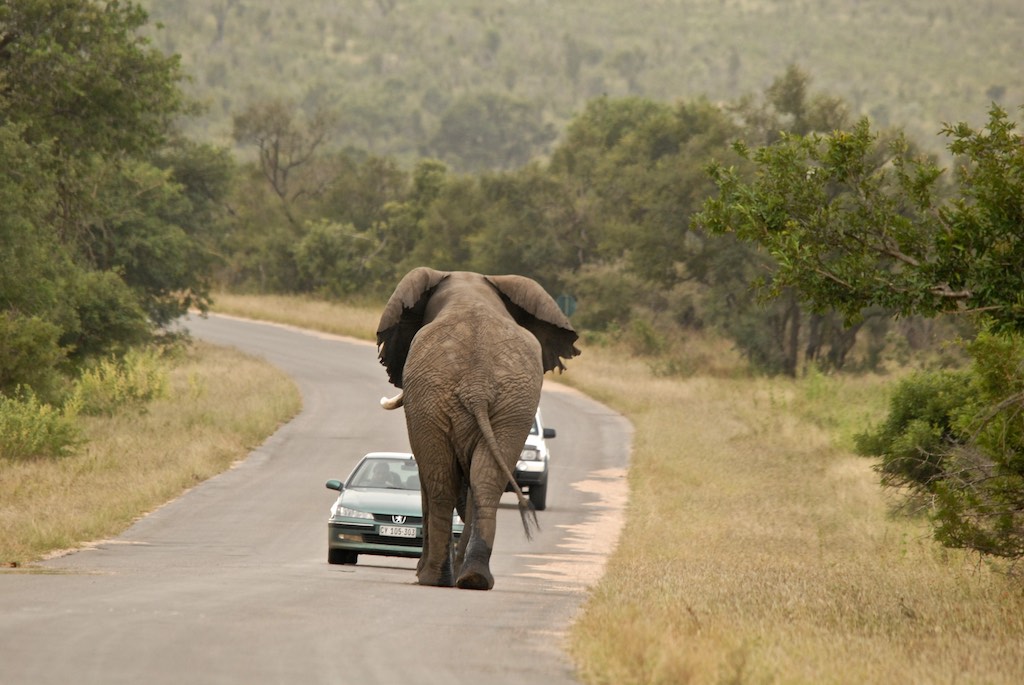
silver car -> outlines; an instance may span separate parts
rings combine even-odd
[[[418,558],[422,555],[423,532],[422,506],[418,468],[412,454],[393,452],[374,452],[365,455],[345,481],[327,480],[326,487],[340,492],[331,509],[328,524],[328,564],[357,564],[358,554],[367,554]],[[453,533],[456,541],[462,532],[463,523],[457,514],[453,514]]]

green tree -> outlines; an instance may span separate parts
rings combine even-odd
[[[409,191],[409,174],[394,159],[359,154],[353,151],[346,151],[336,157],[333,177],[326,185],[323,210],[332,220],[351,224],[359,230],[366,231],[385,219],[387,205],[394,202],[401,202]]]
[[[310,222],[305,234],[292,250],[300,279],[299,286],[302,292],[310,292],[322,297],[342,297],[364,289],[366,285],[365,279],[368,273],[372,273],[374,258],[380,253],[380,247],[372,235],[357,230],[350,224],[340,224],[326,221]]]
[[[421,238],[406,259],[407,266],[428,265],[441,270],[470,270],[474,237],[484,230],[486,220],[484,214],[485,203],[478,179],[471,177],[445,175],[443,165],[433,171],[428,178],[433,181],[437,193],[427,206],[421,208]]]
[[[530,165],[518,171],[480,177],[480,190],[485,208],[480,229],[472,238],[472,266],[476,270],[488,273],[515,273],[531,277],[550,291],[557,292],[561,286],[561,275],[577,268],[579,250],[575,199],[570,188],[560,178],[548,173],[537,165]]]
[[[542,107],[493,92],[476,95],[467,95],[456,100],[441,117],[439,128],[426,147],[426,152],[448,163],[457,171],[480,171],[518,168],[541,154],[556,137],[555,128],[544,121]]]
[[[318,109],[306,122],[294,104],[277,99],[253,103],[234,118],[233,136],[238,144],[255,146],[258,157],[257,166],[273,192],[280,201],[284,214],[294,228],[299,229],[304,219],[294,205],[300,201],[321,195],[329,177],[318,162],[335,121],[335,116],[325,109]]]
[[[967,346],[974,362],[964,370],[920,373],[900,382],[892,397],[888,417],[880,426],[857,437],[857,447],[862,454],[881,457],[880,469],[884,483],[924,495],[929,504],[936,538],[946,545],[976,550],[985,554],[1013,559],[1024,557],[1024,374],[1024,338],[1018,335],[983,332]]]
[[[789,65],[783,74],[772,81],[760,98],[746,96],[727,108],[738,118],[747,141],[759,144],[769,144],[775,142],[784,134],[806,135],[817,132],[826,133],[847,127],[850,121],[849,108],[843,100],[831,95],[811,91],[811,76],[796,65]]]
[[[24,374],[0,369],[0,391],[24,381],[44,393],[54,386],[54,374],[93,356],[121,350],[148,337],[154,324],[165,324],[191,305],[205,306],[207,257],[196,238],[208,215],[198,211],[173,153],[170,140],[173,121],[189,111],[178,87],[181,76],[177,58],[161,55],[138,33],[147,20],[144,10],[130,2],[95,2],[91,0],[27,0],[0,5],[0,151],[6,171],[0,173],[0,194],[4,207],[0,221],[4,245],[0,283],[0,305],[7,341],[21,341],[5,358],[32,359],[39,367],[28,382]]]
[[[153,173],[151,155],[166,143],[174,120],[187,111],[178,84],[182,77],[177,57],[167,57],[151,47],[139,33],[148,15],[132,2],[99,3],[88,0],[27,0],[0,7],[0,60],[5,78],[0,86],[2,119],[22,125],[22,138],[29,144],[44,145],[49,152],[47,166],[54,174],[55,203],[47,217],[78,262],[91,269],[116,271],[143,301],[144,309],[160,324],[184,310],[192,300],[176,301],[175,292],[195,292],[201,301],[205,290],[199,273],[184,270],[173,285],[144,271],[165,268],[167,261],[179,257],[158,246],[160,261],[139,262],[125,249],[127,242],[137,246],[148,238],[125,235],[134,228],[132,221],[146,211],[134,205],[136,193],[144,194],[143,205],[169,181]],[[153,232],[149,238],[161,243],[166,238]]]
[[[595,259],[614,261],[624,258],[638,277],[660,287],[672,287],[681,279],[690,277],[685,266],[701,239],[689,234],[689,217],[711,189],[702,169],[712,151],[721,148],[736,131],[722,111],[703,100],[672,106],[639,98],[599,99],[591,102],[583,113],[573,121],[562,144],[552,153],[551,171],[572,186],[571,194],[577,196],[577,226],[588,235],[586,240],[576,239],[583,251],[577,265]]]
[[[751,151],[738,144],[736,150],[756,164],[759,172],[753,182],[746,182],[735,167],[711,166],[711,173],[720,191],[701,215],[700,224],[715,232],[733,232],[764,247],[778,262],[778,269],[767,291],[772,294],[793,286],[817,309],[837,308],[854,321],[866,306],[881,306],[904,315],[972,312],[982,314],[999,330],[1024,330],[1024,244],[1019,239],[1024,221],[1024,149],[1004,109],[992,107],[987,127],[976,130],[963,123],[942,129],[952,140],[948,148],[963,159],[955,174],[958,185],[953,199],[943,203],[942,171],[932,161],[909,159],[906,140],[881,141],[864,119],[851,130],[826,135],[784,136],[778,143]]]
[[[168,57],[155,50],[138,32],[145,24],[148,16],[140,6],[131,2],[97,2],[90,0],[21,0],[0,6],[0,59],[5,77],[0,85],[5,120],[24,123],[24,139],[32,144],[52,143],[55,166],[83,162],[95,156],[142,155],[162,144],[175,118],[186,109],[177,83],[182,79],[177,56]]]
[[[806,300],[800,292],[777,282],[776,256],[749,241],[721,240],[724,236],[713,231],[709,233],[698,220],[692,226],[695,233],[703,237],[702,250],[691,262],[696,272],[705,274],[710,288],[708,319],[731,336],[739,348],[756,367],[768,372],[795,375],[798,371],[802,350],[805,361],[833,368],[843,368],[860,326],[825,325],[837,319],[828,308],[807,312]],[[847,109],[842,101],[827,95],[810,91],[810,77],[797,67],[791,66],[773,81],[759,98],[745,97],[727,108],[746,139],[768,144],[788,135],[830,131],[843,128],[847,121]],[[749,289],[751,283],[778,286],[773,299],[753,296]],[[732,169],[738,178],[746,178],[752,169],[740,156]],[[710,188],[697,202],[692,214],[696,216],[700,204],[713,192]],[[722,150],[713,152],[721,157]]]
[[[887,422],[860,442],[861,451],[881,456],[887,483],[910,486],[930,495],[937,539],[948,545],[966,547],[988,554],[1017,558],[1024,556],[1024,440],[1021,336],[1024,332],[1024,241],[1024,146],[1005,110],[993,105],[986,128],[975,129],[963,123],[944,127],[950,151],[959,156],[951,197],[942,183],[943,173],[933,162],[911,158],[903,138],[882,142],[865,121],[829,135],[788,136],[752,152],[740,145],[736,149],[754,162],[758,173],[748,182],[734,168],[710,167],[720,194],[708,201],[698,221],[712,231],[728,232],[759,245],[778,262],[772,280],[761,283],[770,297],[795,290],[819,312],[835,307],[850,320],[861,320],[867,307],[880,307],[906,315],[970,314],[987,331],[967,347],[974,359],[970,371],[912,378],[895,395]]]

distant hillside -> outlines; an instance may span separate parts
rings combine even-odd
[[[1018,0],[720,0],[505,0],[142,0],[154,20],[164,24],[153,40],[164,51],[179,53],[193,80],[189,90],[208,106],[208,112],[190,125],[192,134],[229,145],[233,116],[253,101],[279,97],[300,103],[307,112],[323,106],[341,115],[334,141],[408,159],[423,154],[443,157],[453,138],[490,142],[487,132],[472,130],[493,121],[508,121],[513,135],[530,137],[533,151],[544,150],[589,98],[634,94],[668,102],[705,96],[717,102],[759,92],[791,63],[812,75],[812,88],[845,98],[858,114],[869,115],[877,126],[902,126],[923,144],[939,150],[945,146],[935,135],[942,121],[983,121],[991,100],[1013,109],[1024,102],[1024,4]],[[521,155],[509,154],[501,159],[474,162],[500,166],[521,163]]]

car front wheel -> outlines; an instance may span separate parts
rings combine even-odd
[[[358,553],[337,549],[328,549],[328,563],[330,564],[353,565],[357,563],[358,557]]]
[[[547,482],[543,484],[535,485],[530,486],[529,497],[530,501],[536,510],[542,511],[546,508]]]

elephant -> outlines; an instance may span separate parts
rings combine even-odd
[[[471,272],[441,271],[419,266],[402,278],[384,308],[377,331],[378,356],[398,394],[380,401],[386,409],[404,408],[410,447],[419,466],[424,520],[423,551],[416,570],[418,584],[490,591],[495,583],[489,566],[495,537],[497,507],[507,484],[514,486],[526,537],[531,537],[537,514],[516,484],[512,474],[538,408],[544,373],[565,368],[562,360],[578,355],[576,331],[548,293],[533,279],[516,275],[487,276]],[[453,510],[461,516],[466,525],[453,559],[452,539]]]

